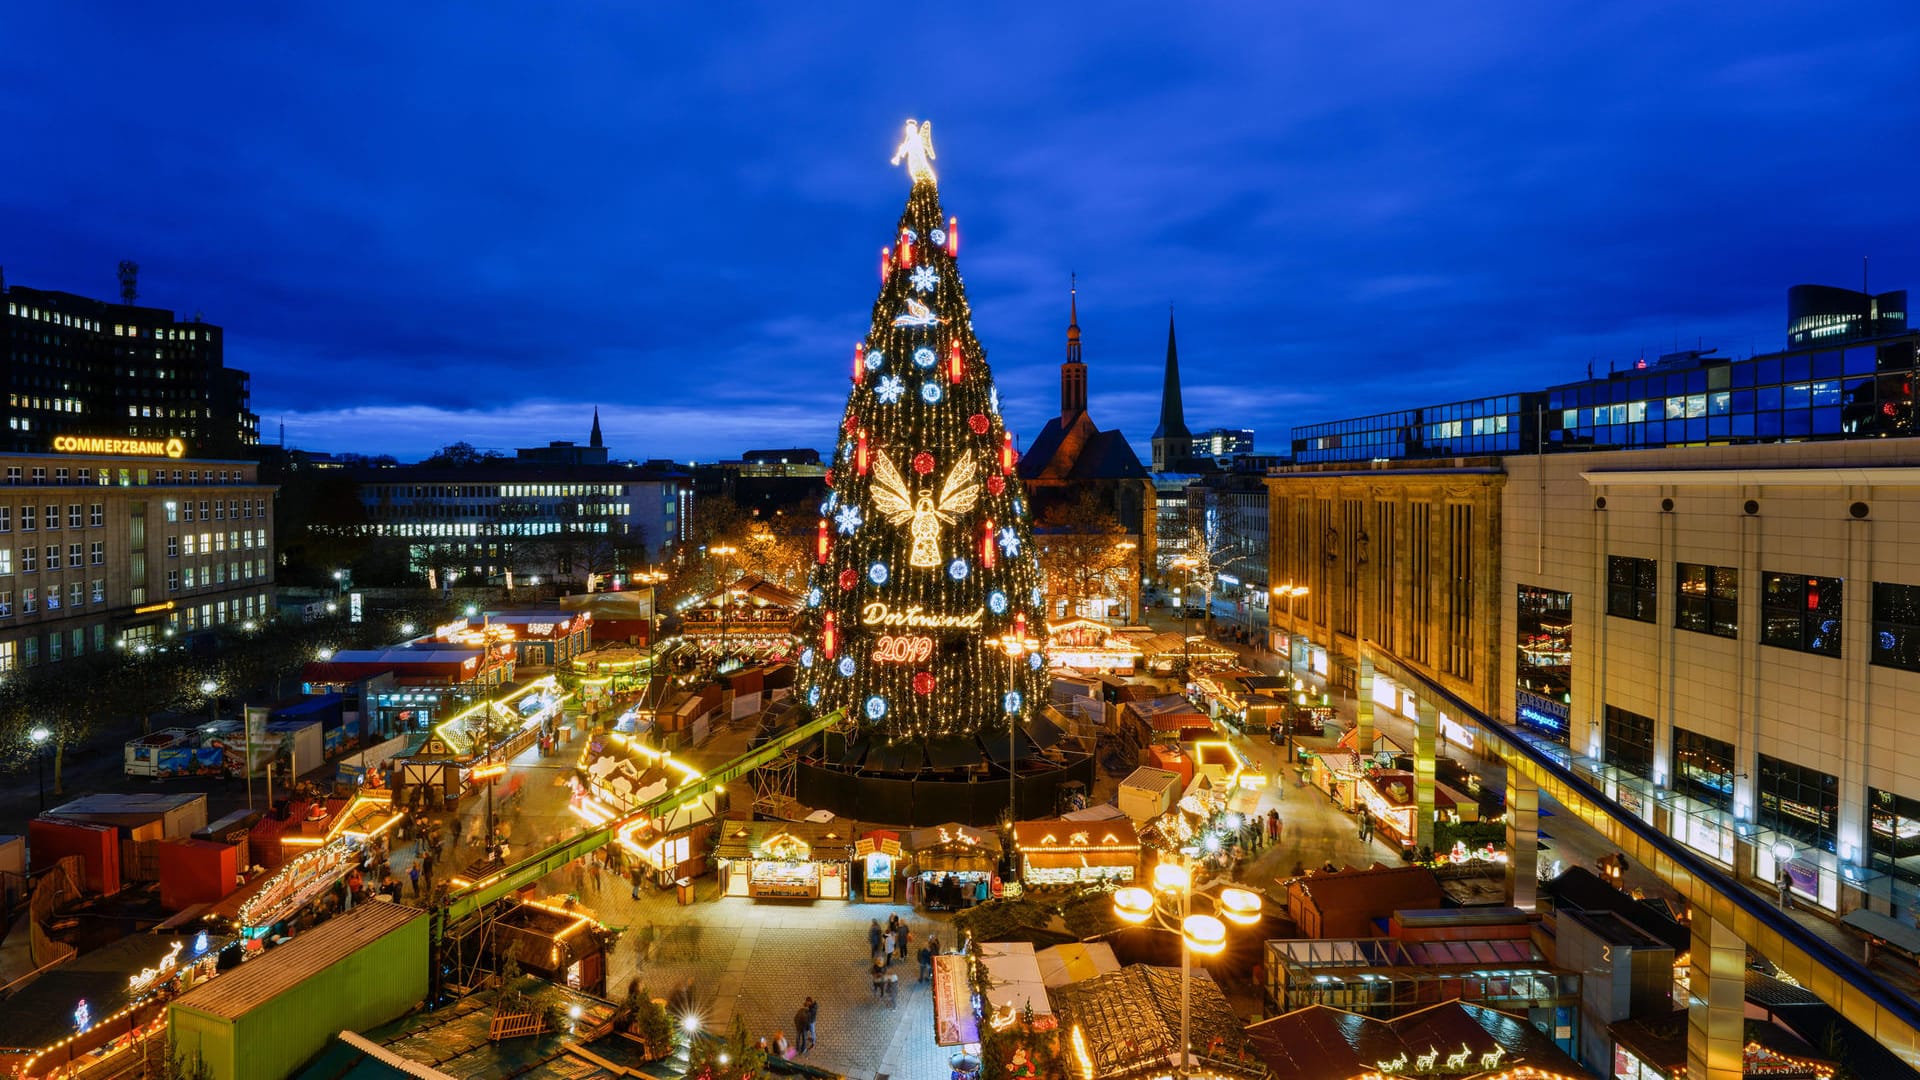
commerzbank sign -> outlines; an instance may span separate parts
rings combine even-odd
[[[175,459],[183,457],[186,449],[184,441],[176,436],[165,440],[63,435],[53,438],[52,449],[56,452],[107,455],[146,456],[162,456]]]

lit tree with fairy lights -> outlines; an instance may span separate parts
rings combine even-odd
[[[1003,730],[1046,698],[1042,576],[1029,525],[1029,505],[1015,470],[1016,457],[958,270],[958,221],[944,216],[934,180],[930,125],[909,124],[895,163],[905,157],[913,183],[892,244],[881,253],[882,284],[868,335],[854,348],[849,395],[816,531],[800,657],[804,699],[818,711],[841,709],[886,742]],[[1007,640],[1029,642],[1029,651],[1009,654]]]

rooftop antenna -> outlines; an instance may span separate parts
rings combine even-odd
[[[135,261],[122,259],[118,266],[118,278],[120,286],[120,293],[123,304],[132,305],[137,298],[137,280],[139,265]]]

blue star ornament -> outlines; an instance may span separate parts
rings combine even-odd
[[[1009,525],[1000,529],[997,535],[997,542],[1004,556],[1011,558],[1018,554],[1021,546],[1021,541],[1015,529]]]
[[[841,534],[848,535],[854,534],[863,522],[862,515],[859,508],[853,505],[846,505],[839,508],[835,516],[836,527]]]

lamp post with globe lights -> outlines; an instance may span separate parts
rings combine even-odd
[[[38,768],[39,792],[39,808],[42,812],[46,809],[45,798],[45,747],[51,736],[50,730],[44,726],[35,726],[28,734],[34,750]]]
[[[1175,1074],[1183,1080],[1190,1075],[1190,995],[1192,954],[1217,955],[1225,949],[1228,922],[1240,926],[1254,926],[1263,915],[1260,895],[1242,888],[1229,886],[1220,890],[1218,896],[1194,887],[1190,866],[1183,862],[1162,862],[1156,865],[1151,876],[1152,889],[1132,885],[1114,892],[1114,912],[1122,920],[1139,926],[1150,923],[1181,935],[1181,987],[1180,1062]],[[1212,914],[1193,912],[1194,899],[1205,901],[1213,910]]]
[[[1017,686],[1019,665],[1027,654],[1035,652],[1040,648],[1038,640],[1017,631],[990,639],[991,643],[1005,651],[1010,661],[1009,688]],[[1019,720],[1027,703],[1021,700],[1017,707],[1005,709],[1009,725],[1009,756],[1007,764],[1009,783],[1009,799],[1008,816],[1009,826],[1019,820],[1017,812],[1016,759],[1016,738]],[[1014,690],[1009,689],[1009,704]]]

